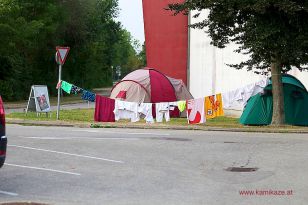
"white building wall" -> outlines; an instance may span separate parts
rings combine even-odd
[[[235,53],[234,51],[237,47],[236,45],[232,44],[223,49],[219,49],[211,45],[210,44],[211,39],[203,30],[197,29],[190,29],[190,40],[189,79],[189,85],[190,91],[195,98],[207,96],[217,93],[230,91],[258,81],[265,77],[243,69],[239,71],[225,64],[236,64],[246,60],[249,57],[242,54]],[[295,75],[308,89],[308,72],[299,72],[296,68],[288,74]],[[203,19],[207,17],[207,13],[205,10],[197,19],[191,17],[196,13],[192,12],[190,19],[191,24],[198,22],[199,19]]]
[[[304,71],[299,71],[297,68],[293,68],[288,74],[295,76],[295,77],[301,81],[304,85],[307,90],[308,88],[308,72],[306,71],[302,72]]]

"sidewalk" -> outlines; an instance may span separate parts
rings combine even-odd
[[[69,103],[64,104],[66,103],[61,104],[61,109],[64,110],[82,109],[96,108],[95,107],[95,103],[86,101],[81,101],[83,102]],[[6,114],[9,114],[15,112],[19,112],[21,113],[25,112],[26,108],[27,107],[23,105],[19,107],[6,107],[5,110]],[[55,111],[56,109],[57,111],[57,106],[53,105],[51,105],[51,110]]]
[[[258,127],[250,127],[246,126],[241,128],[223,127],[214,127],[202,125],[189,125],[185,126],[181,125],[172,125],[156,123],[155,124],[135,123],[125,123],[121,122],[109,123],[93,123],[73,122],[69,122],[58,120],[60,121],[39,121],[29,120],[15,119],[7,118],[6,121],[9,124],[16,124],[28,126],[56,126],[69,127],[92,128],[120,128],[143,129],[151,129],[184,130],[188,130],[211,131],[215,131],[238,132],[247,132],[270,133],[289,133],[308,134],[308,127],[275,127],[266,126]]]

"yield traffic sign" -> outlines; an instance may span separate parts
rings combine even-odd
[[[59,76],[58,83],[61,82],[61,76],[62,66],[65,62],[70,49],[69,47],[62,47],[58,46],[57,48],[56,46],[56,61],[59,65]],[[60,104],[60,93],[61,89],[59,87],[58,90],[58,96],[57,113],[57,118],[59,121]]]
[[[56,55],[57,58],[56,60],[59,64],[63,65],[65,62],[70,49],[70,47],[58,47],[60,46],[56,47],[57,53],[56,52],[57,57]]]

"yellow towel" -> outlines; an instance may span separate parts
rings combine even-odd
[[[215,97],[215,95],[206,97],[205,102],[206,119],[211,119],[219,116],[223,116],[224,114],[224,112],[222,102],[222,98],[221,94],[217,94]]]
[[[178,103],[178,107],[181,113],[182,112],[185,110],[186,110],[186,101],[178,101],[177,105]]]

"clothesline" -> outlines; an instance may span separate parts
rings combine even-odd
[[[164,118],[166,122],[170,122],[170,113],[176,109],[180,109],[181,112],[186,112],[188,124],[192,124],[205,123],[207,119],[211,119],[216,117],[223,116],[225,107],[231,108],[235,105],[244,105],[245,101],[248,96],[261,91],[262,90],[260,85],[256,84],[255,86],[248,86],[228,93],[215,95],[201,98],[175,102],[155,103],[137,103],[111,99],[97,95],[98,100],[100,97],[109,103],[101,103],[97,100],[95,108],[95,121],[106,122],[112,122],[124,119],[128,119],[132,122],[136,122],[144,119],[148,123],[154,123],[154,119],[156,114],[156,122],[162,122]],[[103,118],[107,116],[111,118]],[[243,97],[242,94],[246,94]],[[103,114],[96,114],[101,113]]]
[[[62,80],[63,81],[58,82],[57,87],[55,88],[60,89],[60,88],[64,91],[69,94],[82,94],[81,98],[84,100],[92,102],[95,102],[96,94],[85,89],[79,87],[75,85]]]
[[[236,100],[240,100],[241,99],[245,102],[252,96],[263,91],[264,88],[268,85],[269,79],[270,78],[266,78],[257,82],[243,86],[243,87],[232,90],[227,92],[222,92],[222,96],[224,99],[224,101],[231,101],[235,100],[233,99],[230,100],[230,95],[233,96]],[[96,94],[85,89],[79,87],[75,85],[62,80],[58,83],[56,88],[58,89],[60,86],[63,91],[64,91],[69,94],[76,94],[83,93],[82,98],[86,98],[83,100],[89,100],[87,101],[95,102],[95,98]],[[230,103],[229,105],[224,108],[230,107]],[[216,94],[212,95],[209,96],[211,96],[218,95]],[[244,106],[246,104],[244,103],[243,103]]]
[[[166,122],[170,121],[170,113],[177,111],[182,113],[185,111],[187,118],[189,124],[205,123],[206,119],[210,119],[224,115],[224,109],[243,109],[249,98],[263,91],[268,83],[268,79],[264,79],[262,80],[231,91],[196,99],[173,102],[147,103],[128,102],[101,96],[64,81],[60,82],[60,87],[58,83],[57,88],[61,87],[66,92],[75,94],[82,93],[82,99],[95,102],[95,121],[106,122],[112,122],[124,119],[128,119],[132,122],[140,121],[140,119],[144,119],[148,123],[154,123],[156,117],[156,122],[162,122],[164,118]]]
[[[207,119],[218,117],[224,115],[222,99],[221,94],[219,94],[214,96],[210,96],[205,98],[193,99],[185,101],[170,102],[154,103],[146,103],[128,102],[119,100],[111,99],[107,97],[96,95],[95,116],[95,121],[104,122],[113,122],[118,121],[122,119],[130,120],[132,122],[137,122],[143,119],[148,123],[161,122],[169,122],[172,113],[175,114],[177,113],[177,117],[179,117],[181,113],[185,112],[189,124],[205,123]]]

